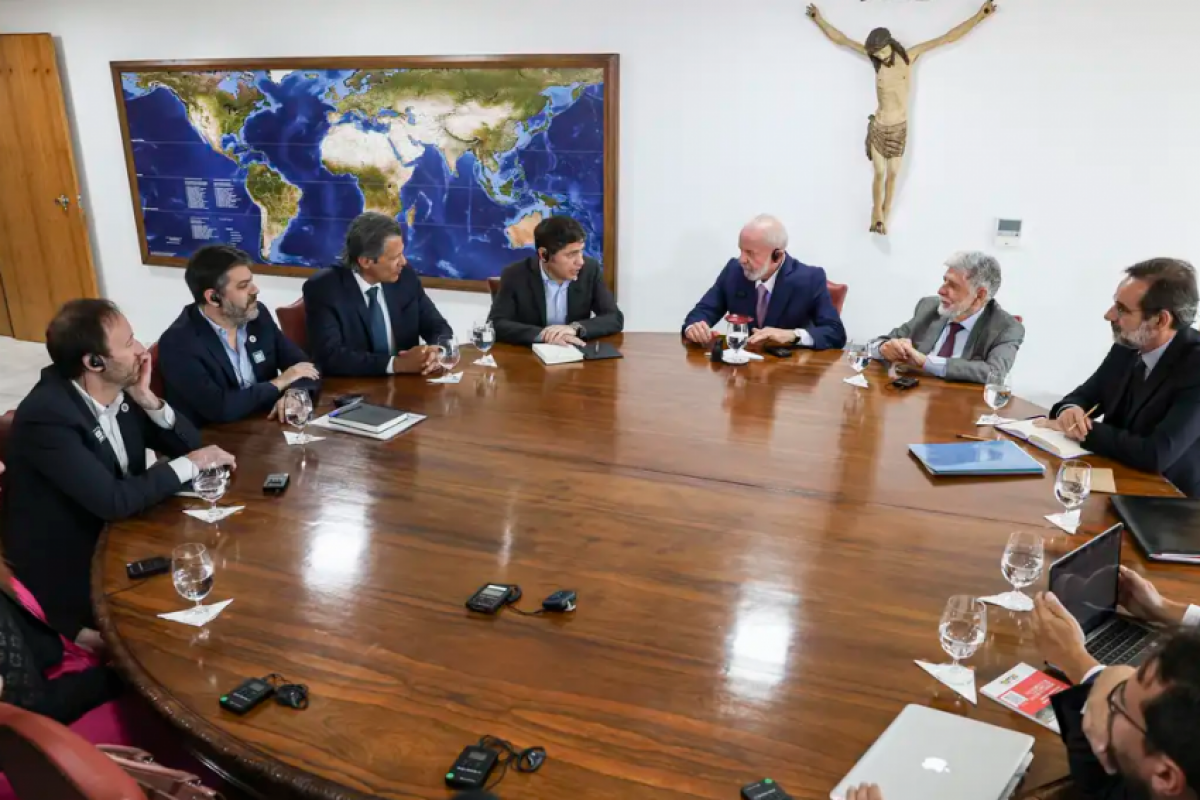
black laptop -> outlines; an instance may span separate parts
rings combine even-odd
[[[1117,607],[1123,524],[1119,523],[1057,561],[1050,567],[1049,588],[1080,623],[1085,635],[1087,651],[1103,665],[1131,664],[1138,665],[1154,651],[1161,639],[1159,632],[1145,624],[1118,613]]]

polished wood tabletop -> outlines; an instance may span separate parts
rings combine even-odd
[[[908,392],[892,388],[880,364],[868,368],[869,389],[844,384],[852,372],[836,352],[805,352],[737,367],[713,363],[672,334],[633,334],[613,338],[625,358],[547,368],[527,349],[496,347],[497,369],[475,366],[476,351],[464,347],[461,384],[435,385],[413,376],[326,382],[320,412],[341,392],[425,414],[429,419],[387,443],[309,428],[326,439],[304,447],[288,446],[277,424],[258,419],[204,431],[204,437],[238,456],[238,471],[223,504],[246,507],[214,527],[180,512],[201,502],[180,498],[107,530],[96,552],[93,589],[101,626],[121,669],[203,752],[269,796],[446,798],[443,776],[462,748],[491,733],[522,747],[544,746],[549,758],[538,774],[508,773],[496,791],[507,798],[732,798],[748,782],[771,775],[796,798],[823,798],[907,703],[925,704],[1036,736],[1030,786],[1065,775],[1066,761],[1056,735],[982,697],[973,707],[913,664],[914,658],[946,663],[938,638],[939,617],[949,595],[1004,592],[1000,561],[1009,533],[1023,528],[1044,534],[1049,562],[1115,521],[1106,495],[1088,499],[1079,536],[1067,536],[1043,519],[1060,509],[1052,491],[1058,459],[1030,449],[1048,467],[1044,476],[954,480],[931,478],[906,450],[910,443],[956,441],[956,434],[998,435],[973,423],[986,408],[981,387],[925,379]],[[191,541],[205,542],[216,554],[215,589],[205,602],[235,601],[203,630],[157,618],[185,606],[167,575],[131,584],[123,566]],[[1028,616],[990,607],[988,640],[971,660],[980,686],[1021,661],[1039,664]],[[529,610],[557,588],[577,590],[579,610],[562,616],[474,615],[463,602],[488,581],[520,584]],[[218,697],[246,678],[275,672],[311,688],[311,707],[300,712],[269,702],[242,718],[219,709]],[[1200,598],[1200,576],[1184,567],[1151,565],[1127,539],[1124,559],[1179,599]],[[1163,479],[1090,458],[1114,469],[1122,493],[1175,494]],[[274,472],[290,472],[292,485],[282,497],[264,497],[261,483]],[[1004,413],[1031,416],[1038,408],[1015,399]]]

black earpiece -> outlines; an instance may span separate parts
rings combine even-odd
[[[781,249],[775,249],[772,253],[772,261],[780,261],[784,255],[784,251]]]
[[[105,370],[105,365],[103,359],[99,356],[95,354],[90,354],[88,357],[88,366],[101,372]]]
[[[211,296],[210,303],[217,307],[221,307],[222,299],[220,292],[214,289]]]

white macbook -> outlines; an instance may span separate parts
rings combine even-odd
[[[923,706],[908,705],[831,793],[831,800],[844,800],[847,789],[863,783],[879,784],[885,800],[1004,800],[1011,795],[1032,760],[1033,737]]]

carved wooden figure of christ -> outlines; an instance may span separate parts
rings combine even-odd
[[[907,50],[895,40],[885,27],[872,30],[863,45],[853,41],[828,23],[815,5],[808,5],[807,14],[834,43],[851,49],[869,58],[876,72],[877,111],[869,117],[866,138],[866,155],[874,166],[873,205],[870,232],[887,235],[887,223],[894,198],[895,185],[902,166],[907,136],[911,67],[923,54],[935,48],[958,40],[997,9],[992,0],[987,0],[975,15],[943,35]]]

